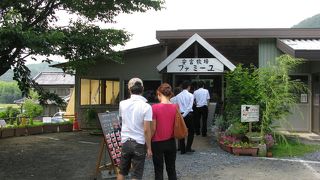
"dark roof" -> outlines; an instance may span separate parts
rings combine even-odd
[[[40,72],[38,75],[33,78],[39,85],[74,85],[75,83],[75,77],[69,74],[67,74],[63,72]]]
[[[156,31],[156,37],[160,42],[164,40],[175,39],[187,39],[196,33],[200,35],[203,39],[218,38],[320,38],[320,29],[316,28],[312,29],[313,28],[303,29],[297,28],[293,29],[289,28],[263,28],[257,29],[253,28],[251,29],[198,29],[180,30],[176,30]]]

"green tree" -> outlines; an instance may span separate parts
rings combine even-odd
[[[35,99],[27,98],[24,103],[23,107],[25,111],[24,113],[29,117],[29,124],[32,125],[33,125],[33,118],[41,115],[43,111],[43,107],[37,103],[37,101]]]
[[[7,104],[11,104],[16,100],[21,98],[21,92],[16,82],[6,82],[0,81],[0,103]]]
[[[129,39],[129,34],[123,30],[111,29],[102,29],[93,22],[114,23],[114,17],[122,13],[144,12],[151,9],[160,10],[164,0],[68,0],[2,0],[0,3],[0,75],[5,74],[12,66],[14,69],[14,80],[16,80],[23,94],[28,94],[31,87],[40,93],[40,102],[44,103],[46,99],[59,99],[58,97],[49,93],[45,93],[30,77],[30,71],[25,63],[27,57],[31,58],[37,61],[43,61],[50,62],[49,55],[59,55],[69,60],[70,70],[77,70],[77,73],[81,71],[83,66],[94,61],[96,59],[109,59],[117,61],[121,60],[121,54],[115,52],[112,48],[119,45],[124,45]],[[67,18],[57,16],[61,11],[70,14],[69,24],[66,26],[58,26],[59,22],[59,18]],[[36,55],[41,55],[47,58],[42,59]],[[60,99],[57,103],[62,103]]]

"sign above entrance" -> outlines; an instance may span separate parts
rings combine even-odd
[[[192,73],[197,72],[223,72],[224,70],[224,66],[220,61],[215,58],[175,58],[167,67],[167,72],[172,73],[184,72],[184,73],[188,72]]]

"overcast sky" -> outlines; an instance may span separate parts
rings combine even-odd
[[[155,34],[156,30],[196,29],[246,28],[289,28],[306,18],[313,16],[320,13],[320,0],[235,0],[166,0],[166,8],[158,12],[150,11],[146,13],[124,14],[117,17],[117,24],[104,26],[107,27],[114,27],[124,29],[133,34],[131,41],[127,44],[125,48],[131,48],[143,46],[156,43]]]
[[[133,35],[130,42],[126,46],[120,49],[126,49],[144,46],[157,43],[155,36],[156,30],[198,29],[212,29],[235,28],[289,28],[296,24],[304,19],[320,13],[320,0],[234,0],[166,0],[165,9],[156,12],[154,11],[149,11],[145,13],[123,14],[120,15],[116,18],[117,24],[105,24],[100,26],[105,27],[113,27],[121,29],[124,29]]]

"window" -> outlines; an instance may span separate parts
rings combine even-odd
[[[81,105],[90,105],[111,104],[118,104],[119,102],[119,81],[115,80],[106,80],[86,79],[81,79]]]
[[[158,101],[156,94],[157,87],[158,88],[161,84],[161,80],[143,80],[144,90],[143,95],[148,101],[148,103],[157,103]],[[130,98],[129,97],[128,84],[128,80],[126,80],[124,84],[124,99]]]

